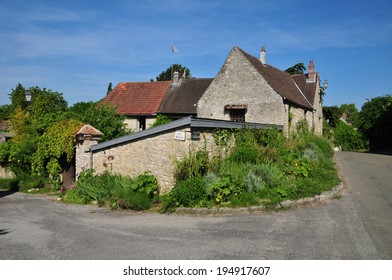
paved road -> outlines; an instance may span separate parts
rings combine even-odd
[[[336,155],[344,177],[351,190],[359,216],[370,235],[379,252],[387,258],[392,260],[392,155],[354,153],[346,152],[339,152]]]
[[[369,223],[367,215],[371,216],[358,198],[358,192],[368,195],[352,186],[341,199],[337,199],[325,204],[304,208],[298,208],[283,212],[229,216],[210,217],[151,214],[141,214],[124,211],[111,211],[93,206],[67,205],[40,196],[16,193],[0,197],[0,259],[227,259],[391,259],[390,250],[384,248],[389,240],[391,228],[387,218],[383,223],[386,234],[378,237],[371,228],[374,224]],[[338,162],[351,162],[351,154],[338,153]],[[351,176],[350,163],[343,169],[347,177]],[[354,180],[350,178],[349,184],[357,184]],[[384,177],[390,182],[390,177]]]

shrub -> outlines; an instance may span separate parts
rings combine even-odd
[[[353,127],[341,121],[339,121],[334,131],[334,144],[337,146],[342,148],[342,150],[348,151],[352,151],[364,149],[367,147],[366,143],[361,133],[353,128]]]
[[[17,191],[18,189],[18,180],[15,178],[0,178],[0,189],[5,190],[12,190]]]
[[[284,174],[278,167],[272,164],[261,164],[257,165],[249,166],[249,171],[245,180],[246,192],[253,192],[257,193],[265,187],[274,188],[278,187],[280,185],[283,178]]]
[[[167,194],[163,198],[163,205],[162,210],[165,212],[169,212],[173,211],[176,207],[194,207],[198,205],[201,201],[207,197],[206,185],[206,181],[203,177],[197,176],[199,177],[192,177],[182,181]]]
[[[158,193],[158,184],[157,180],[154,175],[152,175],[150,171],[147,171],[142,174],[136,177],[132,182],[130,186],[130,188],[136,192],[141,192],[146,194],[151,198],[155,195],[159,194]]]
[[[206,174],[208,169],[208,155],[206,151],[199,151],[195,152],[191,150],[186,158],[185,156],[183,159],[176,161],[175,165],[176,165],[174,176],[176,183],[180,182],[189,178],[195,177],[202,176]]]
[[[260,154],[258,149],[253,147],[245,146],[243,147],[239,146],[241,147],[237,147],[234,151],[229,157],[230,160],[235,162],[242,163],[251,163],[255,164],[258,160]]]

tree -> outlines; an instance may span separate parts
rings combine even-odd
[[[103,133],[103,135],[100,141],[105,141],[125,135],[131,133],[126,127],[124,123],[125,115],[121,115],[117,114],[115,107],[97,102],[93,102],[83,102],[75,103],[68,111],[68,117],[91,125]]]
[[[175,71],[179,72],[179,76],[183,76],[185,72],[185,78],[191,78],[191,74],[189,68],[186,67],[179,64],[174,64],[168,68],[164,71],[158,76],[156,77],[156,81],[171,81],[172,79],[172,73],[176,72]]]
[[[337,106],[323,106],[323,115],[325,119],[330,126],[335,127],[337,124],[341,115],[340,108]]]
[[[289,73],[290,75],[299,74],[304,74],[305,69],[306,71],[306,66],[305,68],[304,63],[298,63],[293,66],[286,69],[285,72]]]
[[[392,149],[392,95],[386,95],[384,96],[376,97],[369,100],[362,106],[361,111],[359,115],[358,125],[359,129],[369,141],[370,150],[382,150],[386,149],[388,150]]]
[[[355,105],[356,104],[350,103],[352,104],[342,104],[339,109],[339,110],[341,114],[345,114],[347,118],[347,122],[349,122],[356,126],[359,112],[358,111]]]

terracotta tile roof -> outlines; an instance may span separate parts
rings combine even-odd
[[[120,82],[103,100],[103,104],[110,104],[117,107],[117,111],[119,114],[134,115],[154,115],[156,114],[167,91],[171,82],[169,81],[162,82]]]
[[[172,114],[193,115],[197,115],[196,106],[197,103],[213,80],[212,78],[194,78],[182,80],[180,86],[171,86],[168,93],[164,99],[161,106],[159,110],[160,113]]]
[[[285,99],[289,100],[291,102],[306,108],[309,109],[313,109],[313,106],[311,104],[301,92],[298,88],[293,79],[289,74],[274,67],[267,64],[263,65],[260,60],[237,47],[234,48],[238,48],[247,59],[253,66],[275,91]]]

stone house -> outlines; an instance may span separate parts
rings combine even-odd
[[[266,50],[262,48],[259,59],[234,46],[215,78],[199,79],[185,79],[174,72],[173,81],[132,83],[125,82],[118,84],[102,102],[116,106],[118,113],[127,115],[127,127],[135,131],[143,130],[149,127],[155,120],[157,114],[163,114],[173,119],[177,119],[188,116],[233,121],[263,123],[278,125],[283,125],[285,134],[293,130],[298,122],[304,119],[308,122],[309,127],[318,134],[322,134],[322,102],[320,94],[320,75],[314,71],[314,62],[310,61],[308,68],[308,74],[291,75],[266,63]]]
[[[322,107],[320,95],[320,79],[319,74],[314,72],[314,64],[312,60],[309,65],[309,73],[292,76],[266,63],[266,50],[262,48],[259,59],[234,46],[216,77],[197,103],[197,117],[225,120],[283,125],[286,134],[293,129],[299,121],[305,119],[313,130],[318,134],[322,134]]]

